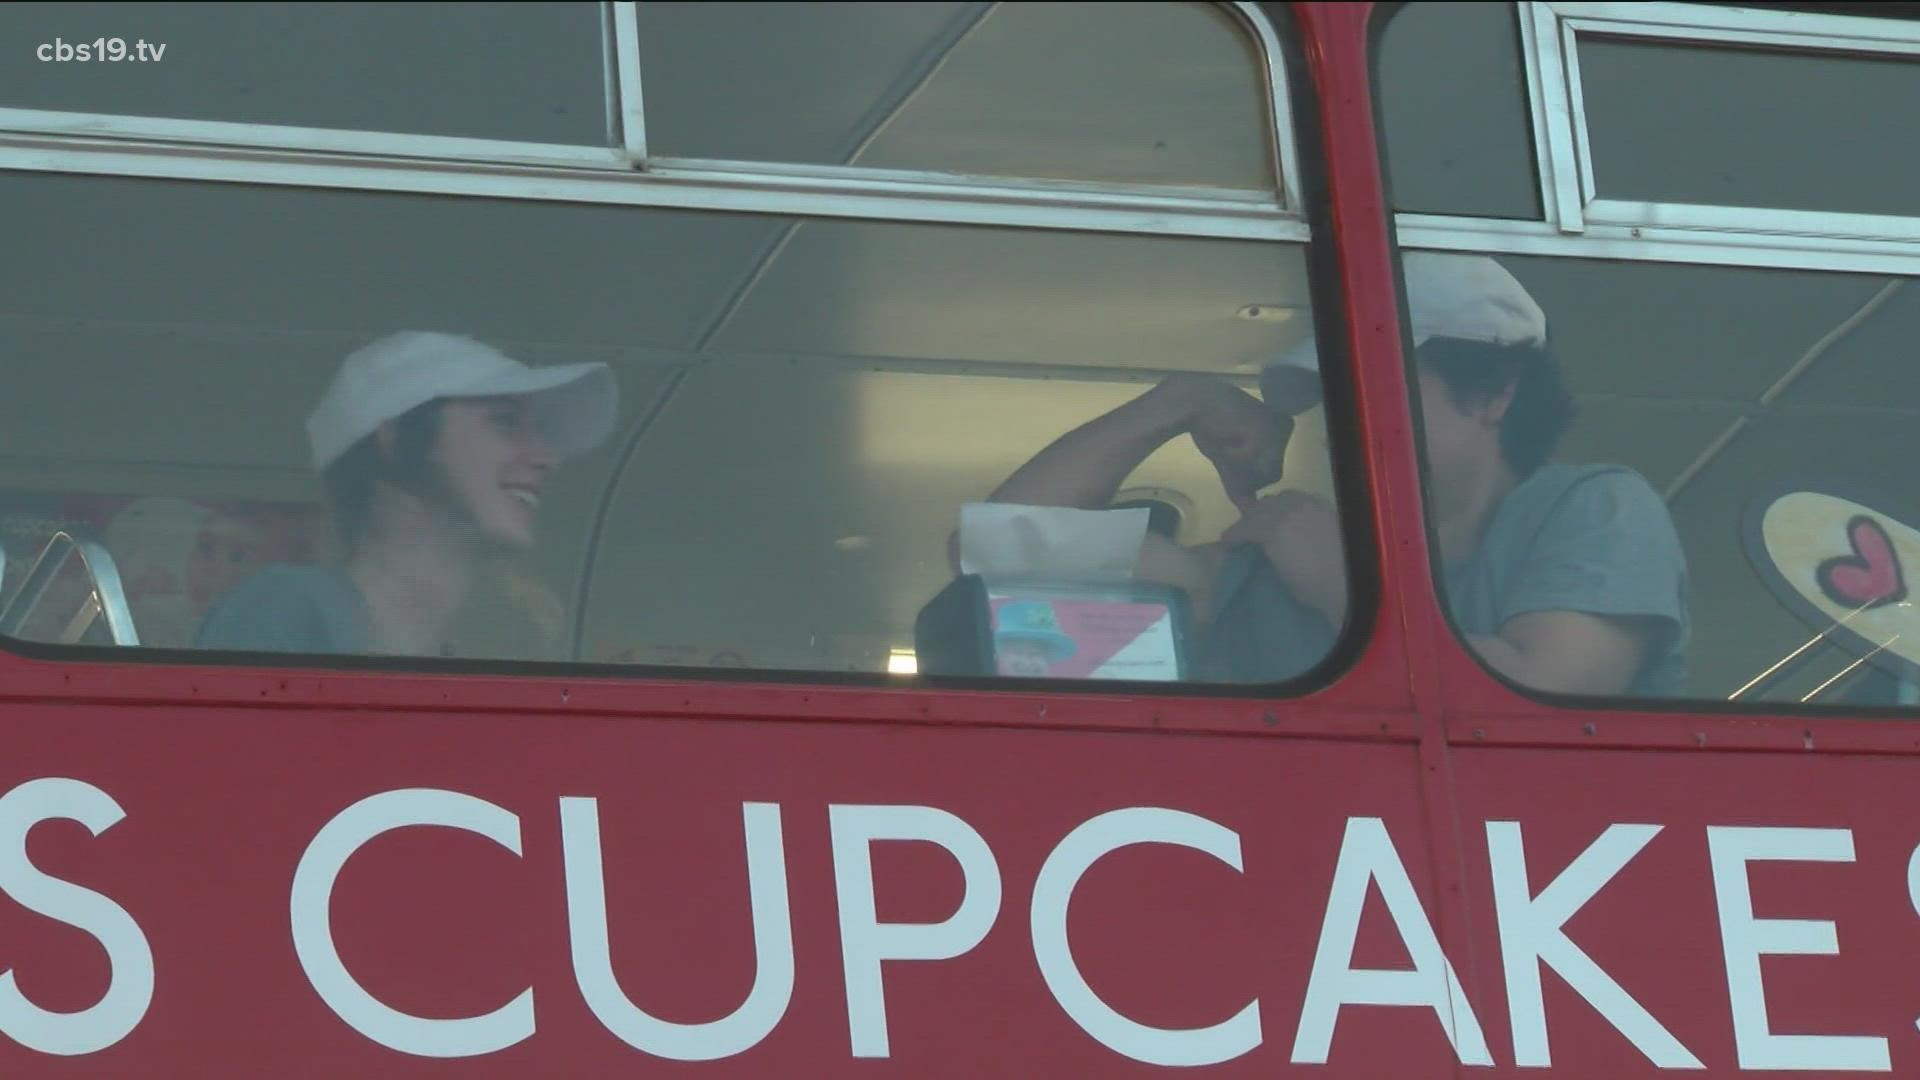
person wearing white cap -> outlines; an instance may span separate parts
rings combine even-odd
[[[1495,260],[1479,256],[1409,253],[1404,260],[1425,452],[1427,500],[1449,614],[1474,650],[1495,671],[1527,687],[1561,693],[1678,696],[1682,690],[1687,626],[1684,555],[1663,501],[1641,476],[1622,467],[1545,464],[1572,417],[1571,398],[1547,349],[1547,318],[1527,291]],[[1274,681],[1302,673],[1327,655],[1348,613],[1348,582],[1338,518],[1330,503],[1301,491],[1258,494],[1276,481],[1295,415],[1319,402],[1317,343],[1310,339],[1276,359],[1261,375],[1263,402],[1221,379],[1184,373],[1056,440],[994,491],[992,501],[1094,508],[1106,505],[1129,473],[1162,444],[1187,433],[1212,464],[1242,516],[1216,543],[1183,549],[1150,534],[1141,552],[1140,576],[1185,588],[1204,627],[1199,677],[1225,681]]]
[[[560,460],[599,445],[612,431],[617,415],[617,385],[607,365],[594,363],[532,368],[475,339],[445,333],[406,331],[384,337],[350,354],[306,422],[312,464],[325,483],[346,557],[340,567],[270,567],[235,589],[209,613],[196,638],[196,647],[307,653],[448,654],[453,620],[488,557],[532,548],[537,514],[548,476]]]

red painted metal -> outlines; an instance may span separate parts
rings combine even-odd
[[[1461,1067],[1431,1010],[1355,1005],[1340,1010],[1328,1065],[1299,1068],[1339,1076],[1536,1075],[1515,1065],[1485,822],[1521,822],[1535,892],[1616,822],[1664,827],[1566,929],[1716,1076],[1739,1071],[1705,829],[1711,825],[1852,829],[1853,863],[1752,863],[1755,916],[1832,920],[1841,955],[1776,957],[1765,962],[1775,1031],[1885,1037],[1895,1075],[1920,1074],[1915,964],[1920,932],[1906,874],[1919,833],[1906,756],[1920,752],[1920,732],[1885,722],[1552,705],[1525,697],[1487,674],[1450,634],[1432,588],[1401,347],[1394,264],[1368,80],[1370,4],[1296,4],[1292,12],[1314,87],[1353,384],[1378,604],[1363,651],[1323,690],[1295,699],[964,691],[512,673],[323,672],[0,654],[0,797],[35,778],[72,777],[109,794],[127,818],[96,837],[70,821],[41,824],[24,846],[39,870],[103,894],[128,910],[153,945],[155,996],[138,1028],[107,1050],[72,1058],[33,1052],[0,1035],[0,1076],[596,1075],[640,1071],[724,1075],[1126,1075],[1156,1071],[1101,1045],[1071,1019],[1038,970],[1027,917],[1042,862],[1080,824],[1119,807],[1164,807],[1205,818],[1239,835],[1243,869],[1167,843],[1123,847],[1086,872],[1072,907],[1073,955],[1096,993],[1139,1023],[1188,1028],[1217,1024],[1257,997],[1263,1041],[1211,1071],[1267,1076],[1287,1069],[1350,820],[1380,818],[1489,1042],[1493,1068]],[[991,932],[960,957],[886,965],[891,1057],[859,1060],[850,1052],[829,805],[934,806],[975,828],[997,861],[1004,894]],[[667,1063],[620,1042],[587,1008],[571,967],[558,798],[599,798],[615,968],[635,1004],[681,1023],[716,1018],[738,1005],[754,975],[740,804],[780,804],[797,970],[791,1006],[763,1042],[714,1063]],[[331,913],[342,958],[377,998],[426,1017],[472,1016],[534,988],[538,1032],[508,1050],[452,1062],[401,1054],[354,1032],[316,993],[291,944],[288,890],[307,844],[335,814],[377,792],[419,788],[466,792],[520,818],[522,855],[449,829],[408,829],[374,840],[343,871]],[[0,883],[0,960],[28,999],[56,1012],[87,1009],[115,976],[94,937],[24,908]],[[953,912],[965,887],[954,860],[925,842],[875,846],[875,900],[882,921],[937,922]],[[1642,1075],[1652,1066],[1581,997],[1550,973],[1542,979],[1556,1076]],[[1362,905],[1354,966],[1402,969],[1410,957],[1376,887]]]

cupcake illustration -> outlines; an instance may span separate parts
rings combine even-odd
[[[1074,655],[1078,647],[1073,639],[1061,631],[1055,610],[1048,601],[1024,600],[1004,603],[996,612],[995,648],[996,668],[999,674],[1021,676],[1045,676],[1053,665]]]

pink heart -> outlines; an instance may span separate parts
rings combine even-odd
[[[1878,607],[1899,602],[1907,597],[1904,575],[1896,552],[1884,527],[1872,517],[1856,516],[1849,521],[1846,531],[1853,554],[1826,559],[1817,568],[1816,581],[1831,600],[1847,608]]]

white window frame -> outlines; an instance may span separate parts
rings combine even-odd
[[[950,173],[649,156],[635,3],[621,0],[602,4],[607,145],[585,146],[214,121],[0,108],[0,170],[136,177],[824,217],[1304,242],[1308,232],[1298,200],[1299,170],[1284,54],[1274,28],[1255,2],[1221,4],[1250,32],[1262,57],[1276,191],[1246,191],[963,175]]]
[[[1773,50],[1920,61],[1920,24],[1888,18],[1677,3],[1593,3],[1562,0],[1523,0],[1517,5],[1544,216],[1538,221],[1520,221],[1423,214],[1397,215],[1399,239],[1407,247],[1650,261],[1665,261],[1920,276],[1920,217],[1611,199],[1597,190],[1583,102],[1578,49],[1585,40],[1629,40],[1689,43],[1704,47],[1762,47]]]

